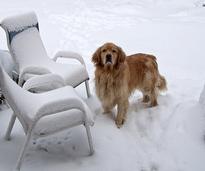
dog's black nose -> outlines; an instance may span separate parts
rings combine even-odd
[[[111,56],[112,58],[111,54],[107,54],[106,57],[106,62],[112,62],[112,59]]]

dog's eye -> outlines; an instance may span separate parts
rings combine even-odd
[[[112,50],[113,53],[116,53],[116,50]]]
[[[103,49],[102,52],[106,52],[106,49]]]

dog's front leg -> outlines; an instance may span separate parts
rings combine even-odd
[[[119,103],[117,105],[117,116],[115,122],[118,128],[120,128],[124,123],[126,119],[126,115],[129,104],[128,98],[127,100],[119,101]]]
[[[111,112],[112,108],[110,106],[106,105],[103,104],[103,114],[106,114]]]
[[[111,113],[112,110],[116,104],[114,101],[105,100],[103,103],[102,101],[102,105],[104,112],[103,111],[104,114]]]

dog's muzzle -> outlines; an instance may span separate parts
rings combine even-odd
[[[107,54],[106,57],[106,64],[112,64],[112,58],[111,54]]]

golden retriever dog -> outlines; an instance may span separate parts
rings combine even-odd
[[[143,102],[148,103],[150,107],[158,105],[157,100],[158,91],[166,90],[166,81],[164,77],[160,74],[158,69],[158,65],[156,61],[156,57],[152,55],[139,53],[130,56],[126,56],[122,49],[116,45],[112,43],[106,43],[98,48],[92,57],[92,61],[95,65],[96,68],[95,73],[95,81],[96,93],[102,104],[105,113],[110,112],[117,104],[117,114],[115,122],[118,128],[120,128],[126,119],[126,115],[129,104],[128,97],[133,93],[136,88],[141,91],[143,95]]]

